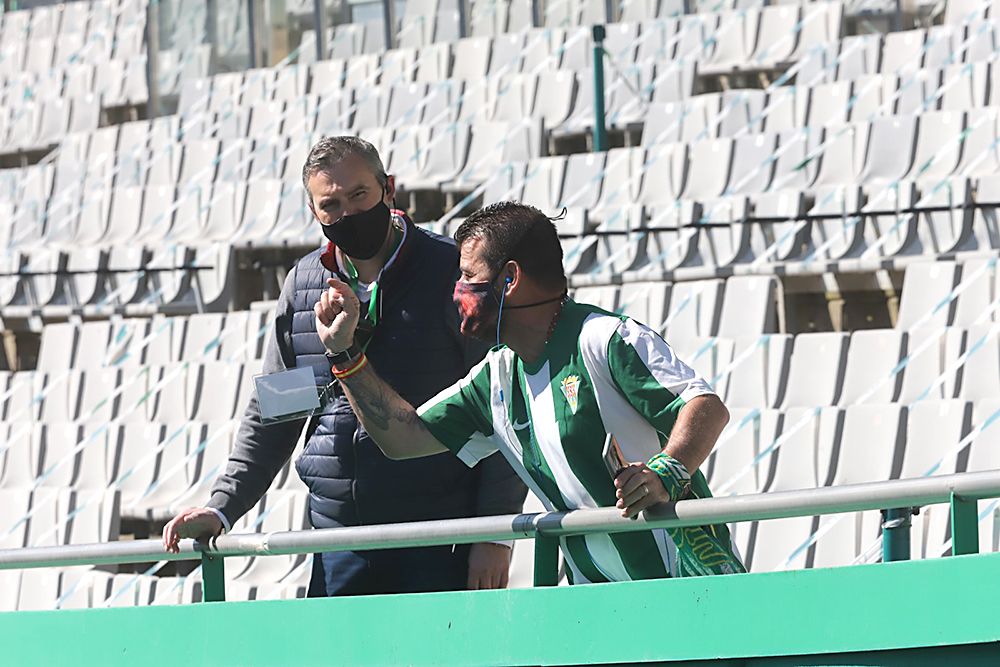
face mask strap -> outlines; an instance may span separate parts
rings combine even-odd
[[[560,295],[532,303],[516,305],[507,307],[509,310],[531,308],[559,301],[567,297],[567,293],[563,291]]]

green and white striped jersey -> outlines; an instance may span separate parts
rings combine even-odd
[[[423,405],[417,412],[432,434],[470,467],[499,450],[550,511],[613,506],[616,501],[613,483],[601,456],[607,432],[615,435],[627,461],[645,461],[661,450],[683,406],[694,397],[713,393],[711,387],[676,356],[666,342],[649,328],[630,319],[569,300],[540,360],[527,365],[505,346],[493,349],[467,376]],[[744,571],[724,526],[563,538],[560,543],[574,583],[618,581]],[[711,496],[704,478],[698,471],[692,476],[691,493],[697,497]]]

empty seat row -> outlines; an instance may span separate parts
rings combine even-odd
[[[209,496],[213,485],[225,468],[239,421],[179,421],[170,423],[139,421],[82,428],[72,424],[10,425],[11,434],[17,436],[0,456],[0,493],[10,500],[10,513],[5,516],[11,525],[2,527],[18,543],[24,531],[20,528],[32,515],[31,497],[48,498],[47,493],[75,489],[85,498],[97,498],[113,492],[121,495],[123,517],[144,520],[165,521],[185,508],[203,504]],[[290,465],[286,465],[271,484],[274,489],[302,490],[302,484]]]
[[[578,287],[574,292],[578,300],[595,304],[609,311],[622,312],[662,332],[666,330],[679,340],[702,340],[717,336],[734,339],[755,337],[776,331],[776,279],[770,276],[739,276],[723,279],[667,283],[652,281],[630,280],[619,286],[610,284],[590,287]],[[906,270],[896,323],[897,331],[908,331],[912,336],[925,337],[924,333],[945,336],[945,327],[956,327],[948,334],[957,341],[961,341],[963,329],[986,326],[1000,319],[1000,273],[993,258],[963,262],[913,262]],[[847,334],[825,333],[822,336],[843,336]]]
[[[54,5],[45,5],[27,9],[3,12],[0,38],[5,43],[18,40],[57,38],[80,33],[95,34],[125,30],[137,25],[144,26],[145,12],[126,9],[126,5],[133,4],[130,0],[96,0],[92,2],[76,2]]]
[[[718,335],[725,337],[751,337],[776,331],[776,281],[770,277],[739,277],[726,280],[713,280],[682,282],[671,284],[660,282],[631,282],[621,286],[581,287],[574,290],[573,295],[577,301],[594,304],[609,311],[623,313],[666,335],[669,341],[690,341]]]
[[[293,140],[313,132],[325,134],[376,127],[396,128],[402,125],[439,125],[460,121],[515,122],[528,116],[545,121],[547,127],[555,128],[561,126],[573,109],[577,78],[573,73],[551,71],[533,75],[514,75],[473,82],[406,83],[373,87],[333,88],[323,93],[303,95],[294,100],[265,102],[212,112],[190,111],[181,117],[184,140],[204,138],[231,139],[285,136]]]
[[[147,574],[113,573],[97,570],[77,571],[78,568],[47,568],[42,570],[0,571],[0,611],[70,609],[182,604],[197,603],[203,600],[203,584],[199,569],[188,576],[155,576]],[[308,577],[296,576],[297,580],[252,584],[239,579],[226,580],[226,598],[231,601],[254,600],[291,599],[306,597]]]
[[[854,35],[820,44],[800,61],[796,79],[813,84],[823,82],[848,81],[878,74],[909,74],[922,68],[930,69],[995,60],[1000,43],[996,18],[986,22],[976,22],[965,26],[945,25],[908,31],[892,32],[886,34],[874,33]]]
[[[268,327],[273,324],[266,312],[258,310],[206,313],[184,316],[86,321],[80,324],[69,322],[48,324],[42,332],[36,370],[52,373],[60,373],[71,369],[130,368],[168,364],[179,361],[208,362],[214,361],[235,362],[260,359]]]
[[[0,572],[0,611],[60,609],[172,604],[199,602],[202,598],[202,579],[200,569],[185,576],[167,576],[161,573],[163,563],[140,573],[114,573],[88,568],[70,568]],[[287,599],[305,596],[310,570],[311,558],[303,556],[233,558],[226,561],[226,599],[238,600]],[[234,527],[235,532],[266,532],[307,529],[306,497],[302,488],[283,490],[271,489]],[[27,498],[27,506],[38,503],[38,518],[46,516],[46,503],[66,501],[77,492],[62,493],[47,489],[35,492],[19,490],[0,490],[0,494],[16,508],[21,509],[19,501]],[[117,539],[116,532],[104,538],[81,528],[68,531],[73,543],[101,539]],[[47,500],[55,493],[56,501]]]
[[[8,509],[2,545],[16,547],[52,539],[73,527],[98,520],[112,520],[101,508],[105,498],[121,499],[121,515],[127,518],[159,521],[168,519],[181,510],[204,503],[219,475],[224,471],[239,421],[218,421],[134,422],[82,428],[72,424],[10,425],[15,437],[0,455],[0,493]],[[242,532],[260,530],[260,522],[269,530],[296,529],[274,522],[282,517],[305,515],[301,498],[275,512],[277,505],[246,514],[233,529]],[[305,489],[291,466],[297,454],[293,452],[289,463],[279,470],[271,489],[299,493]],[[49,505],[71,489],[77,492],[72,505]],[[76,513],[58,514],[57,507],[68,507]],[[47,523],[55,515],[63,518],[56,525]],[[75,524],[70,521],[79,513],[85,517]],[[88,537],[75,542],[97,540]],[[115,522],[119,511],[115,504]],[[295,452],[301,451],[301,440]]]
[[[862,330],[851,333],[815,333],[731,339],[721,338],[680,340],[677,344],[679,355],[709,380],[731,406],[754,408],[782,406],[786,408],[897,402],[911,404],[931,399],[961,398],[975,401],[1000,395],[1000,341],[995,323],[965,329],[949,327],[942,330],[924,329],[907,332],[892,330]]]
[[[796,61],[815,43],[835,42],[839,35],[843,6],[836,2],[816,2],[801,6],[785,5],[729,12],[695,14],[684,17],[608,24],[604,47],[619,69],[639,64],[646,65],[662,64],[674,60],[696,62],[708,72],[736,68],[768,69]],[[399,48],[383,52],[342,56],[310,64],[312,93],[342,86],[441,81],[450,78],[470,81],[501,73],[525,73],[554,69],[582,71],[592,68],[590,28],[541,27],[493,36],[476,36],[415,48]],[[413,21],[404,31],[420,29],[424,21]],[[311,55],[312,49],[305,47],[301,55]]]
[[[310,218],[300,183],[300,171],[313,139],[308,136],[288,145],[266,141],[222,144],[217,140],[196,140],[155,151],[140,146],[131,153],[118,153],[119,165],[108,168],[110,152],[91,143],[88,160],[97,166],[82,181],[68,159],[56,172],[50,165],[11,172],[16,178],[0,179],[0,197],[10,196],[14,224],[9,229],[8,246],[32,246],[51,233],[53,244],[65,243],[68,237],[75,237],[75,245],[112,245],[141,238],[179,242],[212,239],[226,241],[245,223],[252,239],[281,243],[289,237],[272,236],[274,218],[257,221],[262,216],[277,215],[278,225],[302,240]],[[361,132],[382,150],[383,160],[398,177],[404,190],[437,189],[451,184],[456,189],[474,189],[505,163],[537,157],[542,151],[541,125],[524,119],[518,123],[463,123],[430,127],[404,126],[395,131],[381,128]],[[254,198],[253,217],[248,223],[243,204],[249,198]],[[256,184],[250,189],[242,182],[252,178]],[[213,178],[229,183],[212,185]],[[314,233],[306,243],[312,245]]]
[[[993,77],[1000,76],[1000,68],[981,63],[971,67],[956,66],[942,70],[921,70],[911,75],[876,75],[851,82],[838,82],[805,86],[775,86],[766,91],[749,89],[675,97],[676,102],[657,98],[657,88],[642,121],[642,145],[646,147],[669,142],[788,133],[804,129],[839,128],[848,123],[865,123],[892,116],[907,118],[918,116],[950,118],[955,124],[965,111],[973,119],[995,116],[995,100],[1000,84],[992,84]],[[562,127],[592,124],[592,111],[581,108]],[[626,113],[623,117],[608,116],[608,123],[628,127],[636,124]]]
[[[139,246],[117,246],[111,249],[91,248],[67,248],[63,251],[35,247],[30,254],[10,252],[0,259],[0,307],[5,317],[24,318],[42,314],[58,318],[67,318],[74,315],[103,318],[118,314],[145,316],[160,312],[174,314],[225,310],[232,301],[234,276],[231,267],[233,248],[227,244],[203,245],[191,247],[178,245],[169,238],[163,243],[146,248]]]
[[[100,96],[94,93],[71,98],[56,98],[37,103],[29,102],[6,108],[0,114],[0,151],[11,152],[42,149],[59,144],[67,132],[83,132],[97,128],[100,120],[101,102]]]
[[[993,469],[1000,463],[993,441],[1000,404],[995,397],[972,404],[955,400],[922,401],[907,408],[876,403],[840,409],[792,409],[783,412],[736,410],[713,455],[707,474],[717,495],[781,491]],[[732,525],[736,542],[747,557],[753,571],[849,565],[878,543],[880,521],[878,511]],[[924,507],[911,530],[912,557],[938,557],[946,552],[948,535],[948,506]],[[985,511],[980,526],[982,551],[997,551],[993,512]],[[814,547],[808,544],[818,534]]]
[[[321,135],[358,133],[376,145],[391,172],[399,174],[402,187],[413,190],[413,180],[423,189],[427,180],[433,190],[446,182],[457,179],[473,181],[484,178],[503,163],[536,157],[542,153],[542,124],[536,120],[523,118],[508,122],[468,122],[364,128],[354,131],[347,127],[329,128],[315,135],[303,134],[288,142],[268,137],[252,140],[191,139],[182,143],[172,143],[155,150],[146,147],[141,136],[130,147],[111,148],[113,138],[99,131],[90,140],[74,138],[70,151],[93,167],[82,173],[71,168],[71,160],[60,162],[53,174],[51,165],[13,171],[5,184],[0,171],[0,204],[5,192],[23,213],[18,216],[18,224],[39,224],[46,200],[50,211],[57,210],[62,218],[80,215],[84,193],[95,188],[153,186],[161,188],[178,187],[182,197],[205,191],[213,180],[236,182],[270,177],[297,183],[311,143]],[[171,208],[156,215],[170,217]],[[404,156],[394,165],[394,155]]]
[[[840,190],[819,192],[811,209],[806,206],[802,192],[777,193],[773,196],[731,197],[664,210],[631,205],[594,212],[606,218],[598,223],[581,209],[567,209],[566,219],[559,226],[564,246],[564,266],[574,286],[597,285],[636,280],[690,280],[731,275],[763,275],[778,272],[790,275],[818,274],[825,271],[862,272],[890,268],[901,270],[916,262],[955,257],[971,262],[986,261],[1000,249],[997,204],[973,202],[971,197],[940,206],[924,204],[911,211],[884,211],[874,208],[832,209],[818,205],[822,202],[839,201]]]
[[[27,546],[50,546],[113,541],[118,539],[120,527],[120,495],[115,491],[101,489],[74,490],[66,488],[2,488],[0,492],[5,510],[0,522],[0,548],[19,548]]]
[[[157,419],[161,421],[191,419],[231,419],[243,406],[252,389],[252,376],[259,372],[259,362],[250,362],[245,369],[240,362],[205,361],[196,363],[186,362],[165,366],[111,368],[49,372],[23,371],[10,374],[4,372],[4,421],[21,426],[39,421],[47,423],[73,422],[77,424],[100,424],[112,421],[130,422]],[[19,437],[24,435],[21,428],[13,428]],[[244,344],[255,345],[258,341],[251,339]],[[213,401],[204,401],[205,396],[213,396]]]
[[[489,169],[472,169],[493,176],[487,195],[499,188],[515,196],[530,179],[532,190],[540,190],[541,204],[607,208],[631,203],[670,204],[677,198],[696,199],[866,181],[871,184],[867,191],[881,194],[897,179],[918,179],[926,189],[938,189],[942,180],[953,175],[974,176],[994,173],[1000,166],[994,140],[998,133],[995,109],[960,112],[929,112],[916,116],[877,118],[868,123],[685,142],[650,144],[648,148],[614,149],[605,155],[555,156],[525,167],[516,165],[494,169],[522,154],[536,155],[541,151],[539,131],[519,122],[528,131],[522,144],[506,136],[496,139],[491,123],[425,127],[370,128],[358,130],[381,149],[390,172],[396,173],[404,189],[436,188],[456,176],[479,156],[464,157],[466,150],[480,138],[499,147],[473,146],[470,153],[491,152],[494,156]],[[184,190],[188,197],[207,191],[189,183],[210,180],[240,181],[262,177],[297,179],[298,167],[292,164],[304,160],[308,139],[289,144],[268,140],[227,142],[199,139],[172,145],[173,149],[154,151],[144,146],[149,137],[129,132],[130,147],[120,147],[115,167],[108,156],[113,138],[103,132],[73,140],[68,150],[95,166],[82,181],[69,158],[52,176],[42,167],[0,172],[0,197],[16,201],[22,212],[16,217],[17,225],[30,224],[42,206],[57,207],[60,219],[77,215],[81,190],[113,181],[121,186],[190,184]],[[683,122],[668,128],[647,127],[646,134],[667,140],[681,138]],[[24,232],[23,237],[33,239],[36,234]]]
[[[147,574],[111,573],[93,570],[78,574],[67,568],[59,569],[48,568],[44,570],[12,571],[0,572],[0,586],[6,586],[7,590],[0,594],[0,611],[71,609],[159,605],[173,605],[203,602],[203,584],[199,569],[186,576],[155,576]],[[308,585],[308,570],[305,575],[294,574],[287,581],[253,583],[226,577],[226,599],[232,601],[292,599],[306,597]]]
[[[996,113],[993,109],[965,113],[931,112],[917,116],[878,118],[869,123],[818,130],[803,130],[729,138],[659,144],[646,148],[613,149],[607,153],[546,157],[523,165],[511,164],[493,174],[485,192],[486,201],[523,196],[544,209],[565,206],[586,208],[598,221],[634,202],[656,207],[656,214],[676,217],[678,224],[727,221],[725,213],[706,205],[700,215],[677,199],[699,201],[774,191],[757,202],[769,211],[781,196],[791,205],[791,218],[800,215],[788,190],[818,190],[814,215],[842,211],[847,206],[867,206],[866,212],[896,211],[913,207],[965,207],[961,183],[951,177],[990,177],[1000,166],[1000,156],[991,148],[998,134]],[[867,197],[848,204],[842,197],[853,190]],[[866,183],[864,191],[854,183]]]

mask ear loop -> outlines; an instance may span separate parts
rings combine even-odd
[[[505,278],[505,285],[503,290],[502,290],[499,304],[497,328],[496,333],[497,347],[501,346],[500,336],[503,307],[504,302],[507,289],[505,288],[513,281],[509,276]]]

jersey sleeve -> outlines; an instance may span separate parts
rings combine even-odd
[[[488,363],[486,358],[470,370],[467,376],[445,389],[422,405],[417,411],[418,416],[434,437],[470,467],[474,467],[479,461],[498,451],[499,447],[493,436],[489,397],[490,380]]]
[[[715,395],[711,386],[690,367],[678,358],[663,338],[646,326],[629,319],[624,319],[608,341],[608,363],[612,378],[626,399],[653,427],[665,437],[669,436],[681,408],[693,398],[703,395]]]

